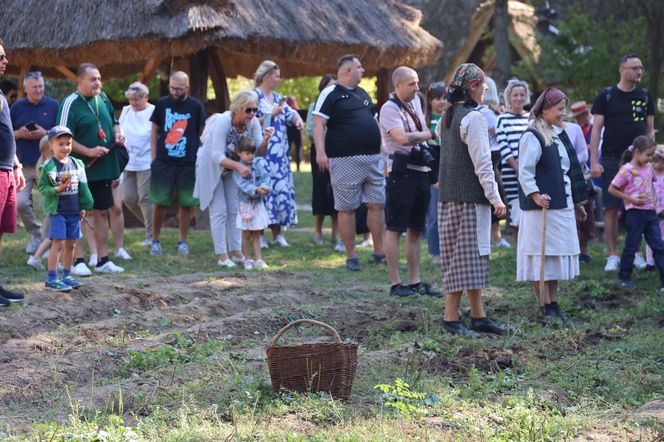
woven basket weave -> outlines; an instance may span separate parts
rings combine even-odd
[[[334,328],[322,322],[306,319],[302,319],[291,322],[281,329],[275,336],[267,350],[268,364],[273,390],[278,393],[284,390],[300,392],[316,392],[321,391],[328,392],[333,398],[345,400],[349,398],[357,366],[357,343],[342,343],[340,336]],[[280,337],[290,328],[302,324],[310,324],[324,328],[335,337],[335,343],[316,343],[285,346],[276,346]]]

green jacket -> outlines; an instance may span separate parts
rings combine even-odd
[[[40,169],[38,188],[43,197],[43,205],[44,213],[48,215],[57,214],[59,200],[59,196],[56,190],[58,186],[55,159],[52,158],[45,162]],[[93,206],[93,199],[87,183],[87,178],[83,162],[76,158],[70,157],[73,161],[78,171],[79,187],[79,202],[81,210],[90,210]]]

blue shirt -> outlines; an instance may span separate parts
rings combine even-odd
[[[10,117],[9,105],[3,93],[0,91],[0,170],[13,170],[14,158],[16,150],[16,146],[13,134],[12,123]]]
[[[80,212],[79,195],[79,172],[71,158],[67,156],[65,164],[54,158],[54,162],[56,166],[56,185],[59,186],[62,182],[63,176],[69,176],[70,181],[63,192],[58,193],[58,205],[57,214],[76,214]]]
[[[55,126],[58,109],[58,102],[48,96],[44,96],[37,104],[30,103],[26,97],[16,101],[11,108],[11,119],[13,127],[17,129],[24,126],[31,121],[47,130]],[[18,139],[16,143],[17,154],[21,163],[26,166],[30,167],[34,167],[40,155],[39,148],[39,140]]]

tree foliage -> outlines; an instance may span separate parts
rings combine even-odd
[[[630,53],[638,53],[643,62],[647,63],[648,53],[645,38],[645,19],[641,17],[618,23],[612,16],[601,22],[590,16],[584,14],[579,6],[572,6],[565,13],[566,18],[557,25],[559,32],[556,36],[538,36],[541,52],[536,74],[522,62],[518,63],[514,70],[515,75],[525,79],[535,80],[535,75],[546,84],[557,86],[563,90],[573,99],[583,99],[592,102],[597,93],[607,86],[617,83],[619,77],[618,70],[618,61],[621,56]]]

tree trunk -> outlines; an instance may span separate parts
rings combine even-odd
[[[493,21],[494,44],[496,56],[495,67],[493,71],[493,78],[499,89],[503,89],[511,75],[511,65],[512,65],[510,44],[509,40],[508,27],[510,19],[508,12],[508,0],[495,0],[495,11]]]
[[[664,25],[664,13],[658,8],[655,10],[650,11],[651,16],[648,16],[648,31],[650,51],[650,62],[648,67],[649,75],[649,88],[655,103],[657,103],[658,97],[658,87],[660,74],[662,67],[662,60],[664,41],[664,32],[662,28]]]

